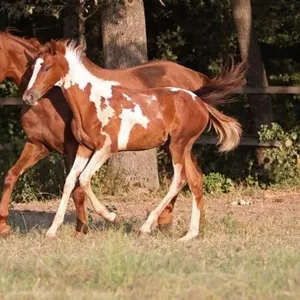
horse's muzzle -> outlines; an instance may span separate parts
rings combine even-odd
[[[40,97],[40,93],[36,91],[32,90],[26,90],[28,91],[24,91],[26,92],[24,93],[22,98],[25,103],[29,105],[35,105],[37,101],[38,101]]]

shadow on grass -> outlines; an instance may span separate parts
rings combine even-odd
[[[25,210],[21,210],[23,211],[11,209],[8,224],[12,227],[13,231],[25,234],[29,232],[34,229],[40,229],[45,230],[49,229],[55,216],[55,212],[37,211]],[[119,223],[115,224],[105,220],[99,216],[92,214],[88,213],[87,217],[88,219],[88,225],[90,230],[105,231],[113,229],[120,230],[125,233],[135,233],[139,227],[141,220],[133,218],[127,219],[121,219]],[[76,217],[75,213],[71,212],[67,212],[64,219],[64,224],[68,223],[73,224],[75,230],[76,222]]]

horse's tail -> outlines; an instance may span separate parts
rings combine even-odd
[[[242,129],[241,125],[237,120],[222,113],[215,108],[208,104],[204,103],[209,113],[210,117],[210,121],[218,135],[219,139],[218,143],[220,152],[227,152],[233,149],[238,146],[242,133]]]
[[[247,64],[244,62],[235,65],[232,58],[232,65],[230,69],[226,71],[212,79],[208,80],[204,86],[193,92],[198,96],[206,103],[210,105],[214,105],[232,102],[232,99],[226,98],[230,93],[241,87],[245,84],[245,76],[247,68]]]

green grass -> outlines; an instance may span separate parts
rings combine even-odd
[[[70,237],[73,226],[69,225],[62,226],[58,233],[58,238],[53,240],[44,237],[44,231],[35,229],[25,235],[17,234],[0,242],[0,299],[157,299],[300,299],[300,219],[287,217],[277,218],[273,217],[263,218],[243,222],[236,220],[231,214],[219,219],[208,220],[207,228],[200,239],[184,244],[179,243],[173,238],[167,238],[158,233],[148,239],[139,239],[133,231],[127,233],[130,223],[118,229],[106,228],[102,230],[92,230],[86,237],[74,238]],[[138,228],[139,222],[133,222],[134,229]]]

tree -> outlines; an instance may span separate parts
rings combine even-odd
[[[112,1],[106,0],[102,2],[101,13],[101,20],[104,56],[104,64],[106,68],[124,68],[138,65],[147,61],[147,51],[144,6],[142,0],[128,0],[122,1],[116,0]],[[116,183],[119,189],[125,189],[131,186],[143,186],[151,190],[156,190],[159,186],[156,151],[157,150],[153,149],[147,151],[120,153],[111,158],[108,165],[108,175],[111,181]]]
[[[65,5],[62,10],[63,28],[63,34],[64,38],[69,38],[78,39],[79,35],[79,19],[78,14],[79,0],[69,0],[65,2]]]
[[[247,61],[249,68],[246,76],[247,80],[247,85],[253,87],[259,87],[268,86],[268,82],[264,65],[260,51],[252,20],[251,4],[250,0],[231,0],[233,17],[236,27],[240,51],[242,60]],[[249,95],[248,99],[253,116],[254,128],[253,127],[255,133],[260,130],[261,124],[265,124],[270,125],[273,120],[272,104],[270,95],[262,94],[260,95]],[[257,156],[260,165],[263,161],[262,149],[258,149]]]

